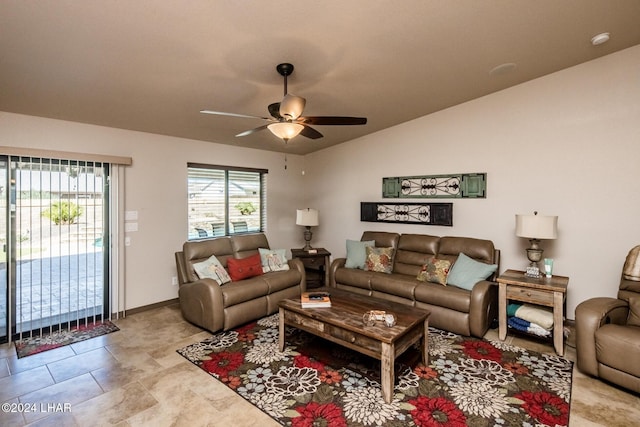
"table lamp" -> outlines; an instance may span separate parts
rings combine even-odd
[[[543,216],[534,211],[534,215],[516,215],[516,236],[529,239],[531,245],[527,250],[527,257],[531,263],[524,274],[529,277],[540,277],[540,271],[538,267],[538,263],[542,258],[543,250],[539,245],[541,239],[557,239],[557,216]]]
[[[303,249],[304,250],[308,251],[313,248],[311,247],[310,242],[312,237],[311,226],[319,226],[318,217],[318,211],[315,209],[308,208],[304,209],[298,209],[296,217],[296,225],[305,226],[304,237],[306,243]]]

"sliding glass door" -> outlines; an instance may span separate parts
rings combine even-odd
[[[108,280],[105,265],[108,255],[106,242],[108,218],[107,195],[109,166],[103,163],[19,157],[6,157],[0,161],[0,235],[3,244],[0,298],[0,331],[2,340],[33,335],[102,319],[108,312]]]

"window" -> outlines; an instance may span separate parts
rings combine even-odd
[[[188,202],[189,240],[202,238],[213,237],[242,233],[265,231],[266,181],[267,170],[230,167],[188,163]]]

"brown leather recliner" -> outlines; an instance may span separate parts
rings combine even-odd
[[[306,290],[306,277],[303,263],[298,259],[288,260],[290,269],[285,271],[274,271],[253,277],[220,285],[211,278],[200,279],[192,266],[214,255],[225,269],[230,258],[244,258],[259,253],[259,248],[269,249],[269,244],[265,235],[260,233],[191,241],[184,243],[183,250],[175,253],[179,285],[179,300],[183,317],[188,321],[212,332],[230,329],[245,323],[277,312],[279,303],[282,299],[297,297]]]
[[[579,304],[576,309],[576,343],[578,368],[584,373],[601,378],[640,394],[640,332],[640,246],[636,246],[628,254],[625,262],[618,292],[617,299],[603,297],[590,299]]]

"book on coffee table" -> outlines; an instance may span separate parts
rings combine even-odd
[[[301,304],[302,308],[326,308],[331,307],[331,302],[329,294],[326,292],[303,292],[301,295]]]

